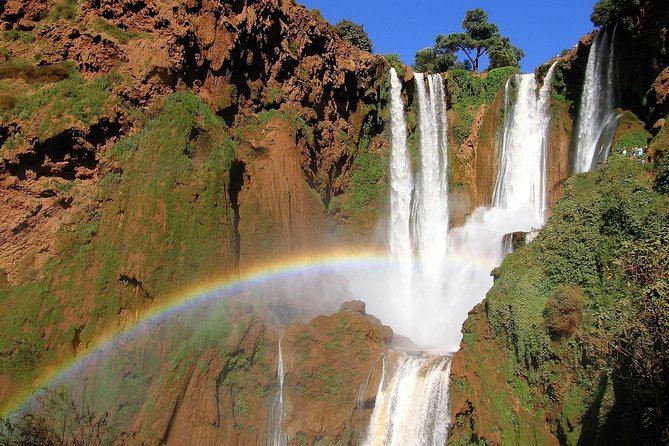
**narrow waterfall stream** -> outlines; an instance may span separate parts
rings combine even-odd
[[[594,37],[589,54],[586,69],[577,124],[576,157],[573,170],[577,173],[589,171],[599,162],[607,158],[614,135],[618,116],[614,108],[614,54],[615,28],[612,34],[607,31],[601,31]]]
[[[277,377],[279,386],[271,407],[268,422],[268,446],[283,446],[287,443],[283,428],[284,415],[285,411],[284,404],[284,368],[282,350],[282,339],[280,339],[278,346],[278,354]]]
[[[542,87],[538,88],[534,74],[522,74],[510,79],[505,88],[505,120],[499,171],[491,207],[477,209],[463,226],[448,230],[448,194],[445,98],[441,76],[415,73],[420,137],[420,167],[415,184],[411,186],[412,172],[398,172],[404,166],[411,168],[407,147],[401,85],[395,72],[391,70],[392,148],[391,175],[391,213],[388,237],[394,268],[412,265],[409,272],[391,271],[391,275],[412,278],[408,295],[388,294],[395,300],[404,299],[406,318],[415,325],[411,333],[413,341],[444,353],[391,352],[392,358],[384,359],[383,373],[366,439],[366,445],[444,445],[448,434],[448,387],[451,357],[445,353],[457,350],[461,336],[460,328],[472,307],[481,301],[492,284],[490,273],[503,260],[502,240],[506,234],[516,231],[528,232],[543,225],[546,213],[547,136],[550,120],[550,96],[555,67],[553,63],[546,75]],[[405,241],[395,239],[401,234],[411,234],[411,262],[407,261]],[[406,203],[414,203],[408,220]]]

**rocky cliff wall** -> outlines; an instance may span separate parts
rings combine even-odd
[[[157,305],[180,289],[226,275],[260,260],[325,247],[333,231],[345,234],[357,241],[376,223],[374,206],[383,194],[387,148],[382,116],[386,61],[345,43],[319,15],[289,1],[121,1],[47,1],[5,2],[0,6],[0,207],[0,293],[2,304],[0,353],[1,401],[32,382],[44,367],[69,360],[96,341],[97,333],[130,325],[137,313]],[[378,172],[370,183],[368,172]]]

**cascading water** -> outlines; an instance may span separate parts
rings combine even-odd
[[[419,111],[420,149],[421,168],[415,201],[414,223],[415,245],[420,257],[422,278],[438,288],[442,285],[442,275],[447,245],[448,217],[447,133],[447,124],[444,98],[443,81],[439,75],[429,75],[426,80],[422,73],[415,73]]]
[[[505,90],[505,125],[500,167],[492,207],[477,209],[462,227],[453,229],[443,242],[436,237],[446,237],[448,221],[445,138],[445,117],[434,102],[444,92],[438,88],[441,78],[428,81],[429,91],[425,86],[423,75],[416,74],[421,138],[421,170],[413,198],[414,245],[421,262],[415,262],[414,281],[404,315],[414,325],[406,332],[416,341],[430,340],[444,351],[456,351],[460,340],[460,328],[472,307],[480,301],[493,283],[489,272],[503,260],[502,241],[505,234],[517,231],[528,231],[543,225],[546,211],[547,133],[550,120],[549,105],[555,64],[549,69],[538,95],[534,74],[518,75],[507,83]],[[450,357],[441,355],[416,356],[395,352],[400,357],[394,367],[385,365],[366,441],[367,445],[444,445],[448,431],[448,386]],[[406,154],[406,130],[393,128],[393,156],[397,149]],[[429,283],[426,278],[437,276],[439,286],[431,288],[436,294],[424,293],[425,283],[416,284],[416,276]],[[440,271],[425,270],[425,252],[434,257]],[[393,91],[393,100],[401,101],[400,91]],[[407,317],[419,314],[422,318],[417,321]],[[392,123],[404,126],[403,120],[397,119]],[[401,189],[391,185],[394,194]],[[391,217],[391,222],[405,221]],[[435,210],[433,215],[422,214]],[[391,181],[399,176],[391,175]]]
[[[593,39],[588,58],[577,125],[576,156],[574,167],[574,171],[578,173],[589,171],[600,161],[605,160],[608,155],[614,134],[618,116],[614,109],[614,51],[615,29],[612,35],[605,31],[600,31]]]
[[[391,213],[389,229],[389,244],[394,268],[398,273],[399,287],[405,299],[408,294],[413,271],[413,258],[410,231],[410,210],[413,185],[411,163],[407,146],[407,132],[402,98],[401,83],[394,68],[391,68],[391,110],[392,148],[390,168],[391,198]]]
[[[378,445],[390,446],[419,445],[443,446],[446,442],[450,420],[448,410],[448,390],[451,358],[447,356],[414,356],[403,353],[396,353],[398,362],[396,371],[388,382],[385,376],[386,369],[384,360],[383,374],[377,395],[376,402],[365,444],[369,446]]]
[[[278,358],[277,375],[279,386],[271,407],[268,422],[268,446],[284,446],[286,443],[286,438],[283,431],[284,409],[284,369],[282,351],[282,340],[280,338],[278,348]]]
[[[543,223],[547,206],[546,176],[547,144],[547,132],[550,116],[548,108],[552,81],[556,64],[554,63],[547,72],[544,83],[537,98],[536,91],[537,87],[534,74],[517,74],[514,80],[517,87],[516,98],[511,107],[511,78],[505,86],[505,101],[506,115],[504,136],[501,154],[501,165],[493,196],[493,206],[509,209],[521,208],[530,205],[537,226]]]
[[[448,240],[448,202],[447,127],[445,96],[442,78],[438,75],[415,74],[419,119],[419,169],[414,178],[407,143],[407,134],[402,95],[402,85],[395,70],[391,68],[391,119],[392,145],[390,174],[391,180],[391,213],[388,231],[388,239],[392,261],[392,268],[389,292],[394,309],[393,314],[400,317],[388,321],[400,331],[406,331],[413,327],[419,326],[426,316],[425,311],[437,305],[442,296],[444,278],[443,274]],[[422,344],[430,343],[433,337],[427,327],[423,335],[419,334],[414,340]]]

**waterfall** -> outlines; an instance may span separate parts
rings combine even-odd
[[[382,377],[369,430],[364,445],[377,445],[396,446],[413,445],[426,445],[443,446],[446,442],[450,420],[448,410],[448,390],[451,358],[447,356],[414,356],[404,353],[399,353],[397,369],[384,387],[385,376]]]
[[[410,231],[410,207],[413,184],[411,164],[407,146],[407,134],[404,110],[404,104],[402,98],[401,83],[394,68],[391,68],[391,122],[392,144],[390,171],[391,214],[389,228],[389,245],[394,268],[398,271],[399,287],[403,295],[407,295],[410,286],[413,269],[413,258]]]
[[[393,325],[399,333],[408,334],[414,342],[436,344],[440,351],[456,351],[461,338],[460,329],[470,310],[481,301],[493,283],[489,272],[503,260],[502,242],[506,233],[527,232],[543,225],[546,213],[547,137],[550,120],[550,96],[555,67],[554,63],[547,72],[542,88],[538,89],[534,74],[517,75],[506,84],[504,133],[500,154],[500,168],[495,188],[492,206],[476,209],[463,226],[448,231],[446,123],[441,77],[416,75],[419,118],[421,168],[410,198],[410,186],[391,184],[392,195],[401,190],[408,193],[403,203],[411,202],[412,246],[416,253],[410,299],[404,306],[389,312],[388,305],[371,309]],[[420,355],[393,352],[398,362],[395,367],[388,367],[385,362],[365,445],[444,445],[448,435],[448,387],[451,357],[436,354]],[[406,131],[404,119],[393,119],[393,154],[406,155]],[[391,222],[405,221],[406,212],[401,219],[391,215]],[[391,182],[403,177],[391,171]],[[392,248],[392,237],[400,232],[390,231]],[[395,91],[392,96],[399,99],[399,92]],[[390,296],[397,295],[396,291],[390,290]],[[392,206],[391,213],[399,210]]]
[[[538,97],[536,93],[537,87],[534,73],[516,75],[513,80],[517,89],[515,101],[511,101],[511,78],[505,86],[505,128],[502,146],[500,170],[493,195],[493,206],[507,208],[519,208],[529,205],[537,225],[543,224],[547,208],[547,190],[546,181],[547,159],[547,133],[550,120],[549,106],[550,102],[550,94],[556,63],[553,63],[547,73]]]
[[[447,246],[448,214],[447,137],[447,125],[444,98],[443,81],[439,75],[428,75],[426,85],[424,73],[415,73],[419,111],[420,160],[421,164],[414,217],[414,230],[417,250],[419,254],[424,278],[432,281],[435,286],[441,286],[443,268]]]
[[[417,97],[419,133],[419,169],[414,177],[407,142],[407,133],[401,83],[395,70],[391,68],[391,124],[392,144],[390,170],[391,208],[388,230],[388,240],[392,262],[392,268],[388,291],[394,312],[402,318],[390,321],[399,331],[405,331],[421,324],[430,308],[434,308],[442,297],[446,254],[448,241],[448,186],[447,121],[444,84],[440,75],[415,74]],[[431,337],[429,327],[426,327],[424,336],[415,337],[414,342],[428,343]]]
[[[574,167],[574,171],[578,173],[589,171],[600,161],[605,160],[608,155],[614,134],[618,116],[614,109],[614,47],[615,29],[612,35],[602,29],[594,38],[590,47],[577,122],[576,157]]]
[[[279,388],[271,406],[268,422],[268,446],[284,446],[286,443],[286,438],[283,432],[284,410],[284,369],[282,353],[282,338],[280,338],[278,346],[278,357],[277,376],[279,384]]]

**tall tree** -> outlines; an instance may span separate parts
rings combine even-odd
[[[524,56],[523,51],[511,44],[509,38],[501,35],[497,25],[488,21],[488,15],[481,9],[477,8],[466,12],[462,25],[464,32],[437,36],[434,51],[439,54],[462,52],[471,66],[474,72],[478,72],[481,58],[485,55],[489,56],[491,62],[490,68],[518,65],[519,61]]]

